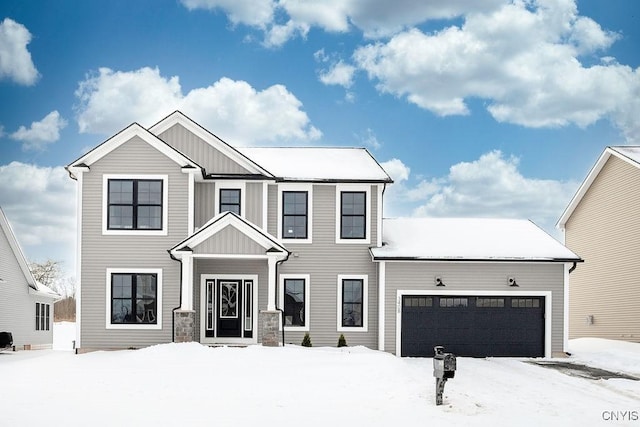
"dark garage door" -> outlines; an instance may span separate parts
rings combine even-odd
[[[544,356],[544,297],[470,296],[437,296],[410,295],[402,297],[401,356],[433,357],[434,346],[441,345],[445,347],[445,352],[450,352],[460,356],[483,357],[490,356],[535,357]]]

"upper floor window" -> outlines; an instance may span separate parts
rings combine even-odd
[[[241,215],[241,189],[226,189],[222,188],[224,189],[220,189],[220,196],[219,211],[220,213],[228,211],[232,212],[238,215]]]
[[[103,204],[102,233],[106,235],[126,235],[130,234],[151,235],[167,235],[168,195],[168,175],[134,175],[104,174],[103,179]]]
[[[112,230],[162,230],[163,205],[163,180],[123,179],[108,179],[108,220],[107,229]]]
[[[308,193],[305,191],[282,191],[282,238],[293,239],[307,239],[308,234],[307,230],[308,224]]]
[[[345,191],[341,193],[341,202],[340,209],[341,213],[340,230],[340,239],[366,239],[366,192],[360,191]]]

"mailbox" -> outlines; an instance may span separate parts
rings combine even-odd
[[[434,347],[435,354],[433,360],[433,375],[436,379],[436,405],[442,405],[442,400],[445,383],[449,379],[454,378],[456,369],[457,367],[456,356],[451,353],[444,353],[444,347],[440,346]]]
[[[434,377],[439,378],[449,379],[454,378],[456,369],[456,357],[451,353],[443,353],[444,348],[441,346],[437,346],[433,349],[435,350],[435,354],[433,359],[434,371],[433,373]]]

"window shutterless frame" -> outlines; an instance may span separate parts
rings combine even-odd
[[[230,211],[236,213],[237,215],[241,215],[241,189],[235,189],[221,188],[219,192],[219,213]]]
[[[367,233],[366,221],[367,199],[366,192],[362,191],[342,191],[340,195],[340,239],[366,239]]]
[[[308,235],[308,191],[282,191],[282,239],[307,239]]]
[[[163,222],[163,180],[153,179],[109,179],[107,187],[107,230],[162,230]]]

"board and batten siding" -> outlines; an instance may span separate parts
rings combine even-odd
[[[283,239],[282,243],[291,253],[289,259],[278,267],[278,274],[310,274],[310,295],[309,332],[313,346],[336,346],[340,334],[344,334],[349,345],[361,345],[377,349],[378,308],[378,290],[377,267],[370,257],[369,248],[377,239],[378,209],[377,211],[378,195],[376,186],[372,184],[367,209],[371,209],[371,244],[358,243],[336,244],[336,186],[329,184],[313,184],[313,218],[312,243],[297,243],[292,239]],[[368,325],[367,332],[338,332],[337,327],[338,312],[337,307],[338,275],[368,275]],[[277,189],[277,185],[269,185],[268,192],[269,199],[268,222],[268,230],[273,236],[277,235]],[[285,343],[300,344],[305,332],[293,331],[285,331]],[[282,302],[278,302],[279,308],[283,309]]]
[[[195,193],[194,224],[197,229],[201,227],[208,221],[215,216],[217,210],[216,205],[220,188],[224,188],[223,182],[219,181],[208,181],[195,183]],[[244,206],[241,206],[241,215],[261,229],[263,220],[262,211],[263,202],[262,197],[262,182],[249,182],[245,184]]]
[[[592,337],[640,342],[640,264],[637,260],[640,256],[640,169],[612,155],[605,164],[565,224],[565,245],[585,260],[570,276],[569,297],[569,338]]]
[[[385,301],[385,323],[384,327],[385,351],[396,353],[397,290],[442,291],[468,291],[469,295],[483,291],[496,291],[508,296],[512,289],[519,292],[534,291],[552,291],[552,310],[551,353],[563,352],[564,294],[564,264],[560,263],[551,264],[527,263],[481,263],[445,262],[395,261],[386,261]],[[514,288],[508,286],[508,277],[515,277],[519,286]],[[441,277],[446,287],[435,287],[435,276]]]
[[[245,174],[249,173],[246,169],[242,167],[236,162],[179,124],[175,124],[170,128],[158,135],[159,138],[204,168],[208,174]]]
[[[196,311],[196,327],[195,333],[196,341],[200,341],[201,319],[201,281],[202,275],[236,275],[240,276],[253,275],[258,275],[258,282],[254,284],[254,292],[256,292],[255,286],[257,286],[258,304],[258,313],[267,308],[268,276],[268,268],[266,259],[262,260],[214,259],[195,259],[194,264],[194,308]],[[262,329],[260,319],[258,317],[258,342],[261,342]]]
[[[3,280],[0,284],[0,331],[12,332],[15,349],[23,349],[25,345],[35,348],[44,348],[51,347],[53,336],[53,299],[29,294],[29,286],[6,236],[0,227],[0,276]],[[50,331],[36,331],[35,324],[35,302],[50,304]]]
[[[193,248],[193,253],[197,255],[202,254],[222,254],[245,255],[265,255],[266,250],[252,239],[234,227],[229,225],[197,246]]]
[[[188,220],[188,175],[181,172],[180,166],[137,137],[134,137],[91,165],[90,171],[84,173],[82,193],[83,211],[82,221],[81,322],[81,347],[87,349],[141,347],[172,341],[172,309],[180,305],[180,263],[171,259],[166,251],[187,236]],[[102,235],[103,192],[103,174],[168,175],[168,234],[164,236],[116,235]],[[106,329],[106,272],[107,268],[151,268],[162,269],[163,276],[162,289],[162,328],[158,330]]]

